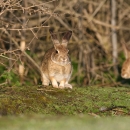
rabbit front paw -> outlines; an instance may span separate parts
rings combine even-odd
[[[52,86],[55,88],[58,88],[58,86],[57,82],[53,83],[52,82]]]
[[[65,82],[66,81],[62,80],[59,85],[59,88],[63,89],[64,87]]]
[[[58,88],[58,84],[56,80],[53,78],[51,78],[52,85],[54,88]]]

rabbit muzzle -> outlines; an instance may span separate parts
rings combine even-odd
[[[70,60],[69,60],[68,56],[57,56],[57,57],[52,55],[51,58],[51,60],[55,63],[59,65],[64,66],[68,64],[70,64]]]
[[[70,63],[68,56],[63,56],[65,57],[61,56],[60,56],[58,61],[59,61],[60,64],[65,65],[69,63]]]
[[[125,79],[129,79],[130,78],[130,74],[128,73],[121,73],[121,77]]]
[[[61,60],[62,62],[66,62],[68,58],[61,58]]]
[[[121,71],[121,77],[125,79],[130,79],[130,58],[129,58],[123,63]]]
[[[129,79],[130,77],[130,67],[128,66],[129,67],[125,66],[125,68],[123,67],[121,71],[121,77],[125,79]]]

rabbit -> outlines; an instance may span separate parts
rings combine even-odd
[[[126,60],[124,62],[121,69],[121,77],[125,79],[129,79],[130,77],[130,50],[126,45],[122,43],[123,48],[125,55]]]
[[[71,76],[72,72],[72,65],[68,54],[69,50],[68,51],[67,45],[72,34],[72,31],[67,31],[64,35],[62,39],[61,44],[57,38],[57,35],[50,31],[51,37],[54,47],[48,50],[45,54],[43,58],[42,64],[41,67],[41,75],[42,85],[44,86],[48,86],[51,81],[53,87],[56,88],[62,88],[60,89],[67,88],[71,88],[72,90],[72,85],[68,83],[69,80]]]

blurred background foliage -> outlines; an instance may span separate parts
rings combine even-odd
[[[130,33],[130,1],[128,0],[84,0],[1,0],[0,3],[0,86],[7,85],[14,85],[18,86],[21,84],[28,85],[41,84],[40,77],[39,67],[41,63],[43,56],[48,49],[53,46],[48,29],[52,28],[58,35],[60,39],[66,30],[73,30],[73,35],[68,46],[70,56],[72,61],[73,67],[73,72],[70,83],[74,84],[78,84],[80,86],[93,85],[108,86],[106,85],[117,86],[127,81],[123,80],[120,76],[121,65],[125,59],[124,56],[121,44],[122,43],[129,45],[130,41],[129,35]]]

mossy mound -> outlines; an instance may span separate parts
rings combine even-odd
[[[30,114],[37,114],[58,115],[69,115],[88,114],[94,116],[103,116],[110,115],[108,116],[123,115],[130,115],[130,89],[125,87],[117,87],[119,88],[111,87],[102,88],[100,87],[86,87],[82,88],[76,87],[72,90],[68,89],[56,89],[49,86],[50,87],[44,88],[39,88],[36,86],[23,86],[21,87],[6,87],[1,89],[0,92],[0,115],[9,115]]]

